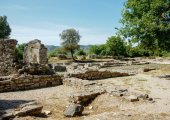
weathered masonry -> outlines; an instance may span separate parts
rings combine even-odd
[[[41,44],[41,41],[36,39],[31,41],[27,44],[26,43],[24,54],[24,62],[27,63],[35,63],[42,64],[46,64],[48,63],[47,54],[47,48],[43,45],[45,44]]]
[[[12,67],[15,60],[15,51],[17,43],[17,40],[13,39],[0,39],[0,76],[6,76],[12,74],[14,72],[14,68]]]
[[[11,76],[0,77],[0,92],[19,91],[17,90],[26,90],[38,88],[48,87],[53,86],[57,86],[62,84],[62,78],[58,75],[23,75],[19,76]]]

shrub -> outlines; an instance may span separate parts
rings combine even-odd
[[[76,54],[79,56],[86,55],[86,53],[83,49],[79,49],[81,50],[78,50]]]

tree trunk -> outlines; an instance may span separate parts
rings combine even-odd
[[[74,53],[74,51],[73,50],[69,51],[71,52],[71,56],[74,62],[74,60],[75,60],[73,55]]]

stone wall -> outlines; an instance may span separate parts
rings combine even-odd
[[[62,84],[62,80],[60,76],[56,75],[20,75],[22,76],[5,77],[1,77],[0,80],[0,92],[5,92],[21,90],[27,90],[31,89],[47,87],[60,85]]]
[[[80,73],[79,71],[76,73],[70,73],[69,76],[72,77],[73,77],[85,80],[92,80],[103,79],[117,77],[129,76],[132,74],[121,72],[120,72],[104,71],[106,70],[102,71],[94,70],[88,70]]]
[[[18,42],[14,39],[6,39],[4,40],[0,39],[0,76],[5,76],[13,73],[14,71],[13,64],[15,60],[15,50],[17,43]]]
[[[24,53],[24,62],[27,63],[35,63],[42,64],[46,64],[48,63],[47,54],[47,48],[43,45],[45,44],[41,44],[41,41],[36,39],[31,41],[27,44],[26,45]]]

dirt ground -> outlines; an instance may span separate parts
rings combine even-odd
[[[69,97],[72,93],[76,91],[76,89],[62,85],[60,86],[47,88],[24,91],[14,92],[0,93],[0,109],[10,110],[10,109],[14,108],[20,104],[32,101],[36,101],[43,105],[43,110],[47,110],[53,113],[46,118],[40,117],[32,117],[18,118],[21,120],[80,120],[170,120],[170,78],[161,78],[158,76],[165,75],[170,75],[170,65],[166,64],[167,65],[157,64],[150,64],[146,65],[140,65],[126,66],[107,68],[114,70],[123,70],[136,72],[139,73],[133,76],[113,78],[100,80],[95,80],[104,85],[114,86],[128,89],[128,91],[141,93],[144,94],[148,94],[154,101],[146,101],[130,102],[125,99],[107,94],[103,94],[99,96],[88,106],[85,109],[81,117],[69,118],[64,117],[63,112],[65,109],[65,107],[69,105]],[[142,72],[143,68],[155,68],[155,70],[148,72]],[[89,109],[89,106],[94,107],[91,109]]]

